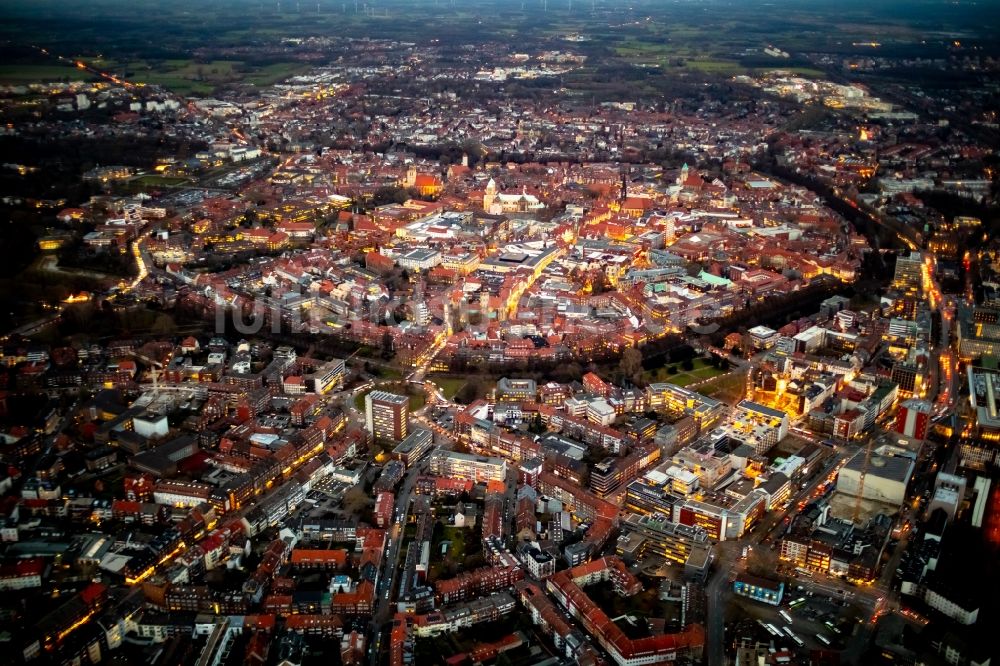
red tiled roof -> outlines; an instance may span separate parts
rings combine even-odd
[[[414,181],[414,186],[419,188],[428,187],[439,187],[443,184],[436,176],[424,174],[418,174]]]
[[[348,557],[348,552],[344,549],[334,549],[330,550],[324,549],[315,550],[299,549],[294,549],[291,554],[290,562],[292,565],[313,564],[331,564],[339,568],[346,565]]]
[[[343,619],[338,615],[302,614],[296,614],[285,617],[285,627],[290,630],[295,631],[304,631],[320,629],[331,630],[339,629],[343,627]]]
[[[631,640],[578,585],[575,581],[606,569],[612,569],[630,576],[620,559],[613,557],[605,557],[555,574],[548,582],[549,587],[559,591],[571,613],[580,620],[583,625],[606,649],[615,651],[625,659],[659,653],[668,654],[680,649],[704,646],[704,629],[699,625],[691,624],[681,632]]]
[[[30,559],[21,559],[11,564],[6,564],[0,565],[0,578],[19,578],[40,575],[45,571],[45,561],[40,558],[32,558]]]

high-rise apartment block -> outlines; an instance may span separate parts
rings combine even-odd
[[[386,391],[377,390],[371,392],[365,398],[366,414],[366,428],[376,442],[398,442],[406,438],[408,431],[409,401],[407,396],[394,394]]]

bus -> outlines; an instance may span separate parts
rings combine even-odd
[[[811,578],[813,574],[810,570],[800,567],[796,567],[795,571],[799,574],[805,577]]]
[[[773,626],[763,622],[764,621],[757,620],[760,624],[770,635],[775,636],[781,636],[781,632],[776,632]]]
[[[772,634],[777,637],[781,637],[783,635],[781,630],[776,627],[776,626],[772,624],[767,625]]]
[[[839,629],[830,621],[827,621],[823,623],[832,631],[836,634],[840,634],[841,633]]]
[[[779,610],[779,614],[789,625],[793,624],[792,618],[788,612],[784,610]]]
[[[791,628],[791,627],[787,625],[783,627],[783,631],[788,635],[788,637],[795,639],[795,635]]]
[[[806,597],[801,597],[789,603],[789,608],[794,608],[803,603],[806,601]]]
[[[817,634],[816,636],[819,641],[828,647],[831,646],[831,642],[825,636],[821,634]]]
[[[804,641],[797,636],[794,635],[790,638],[800,647],[804,647]]]

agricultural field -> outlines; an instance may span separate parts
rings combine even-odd
[[[68,65],[52,64],[24,64],[0,65],[0,84],[21,85],[32,83],[63,81],[89,81],[95,77],[91,74]]]
[[[225,87],[245,85],[268,86],[305,71],[309,68],[301,63],[287,62],[257,66],[234,60],[215,60],[203,61],[191,59],[139,60],[121,62],[98,59],[93,65],[114,73],[129,81],[161,86],[179,95],[192,96],[210,95]]]

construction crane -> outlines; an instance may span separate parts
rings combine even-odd
[[[852,521],[856,526],[859,520],[865,481],[869,466],[874,441],[874,437],[869,437],[865,450],[865,454],[859,478],[856,500],[852,517]]]

